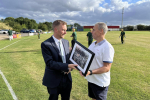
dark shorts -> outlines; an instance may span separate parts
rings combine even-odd
[[[108,87],[110,86],[105,87],[101,87],[95,84],[88,82],[88,93],[89,97],[90,97],[97,100],[106,100],[107,99],[107,95]]]

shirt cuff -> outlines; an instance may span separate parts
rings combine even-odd
[[[105,63],[112,63],[114,61],[102,61]]]

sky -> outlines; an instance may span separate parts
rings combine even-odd
[[[121,26],[121,25],[125,26],[130,25],[137,25],[141,24],[146,25],[150,25],[150,0],[0,0],[0,19],[4,19],[7,17],[13,17],[15,18],[22,17],[36,20],[37,23],[42,22],[49,21],[47,22],[52,22],[59,19],[67,22],[67,24],[71,24],[78,23],[82,26],[91,26],[97,23],[98,22],[105,22],[108,26],[113,25]],[[122,21],[122,14],[123,16],[123,24]],[[123,15],[122,13],[123,10]]]

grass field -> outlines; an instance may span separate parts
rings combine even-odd
[[[115,50],[115,54],[114,59],[111,70],[111,83],[109,87],[108,94],[108,100],[150,100],[150,79],[149,75],[150,71],[150,32],[146,31],[126,31],[126,35],[125,44],[121,44],[119,36],[121,31],[111,31],[106,34],[106,38],[113,46]],[[46,87],[42,85],[42,80],[45,68],[45,64],[42,56],[40,47],[41,43],[52,35],[52,33],[48,34],[42,34],[39,41],[37,36],[25,37],[20,38],[22,39],[14,39],[13,41],[5,40],[0,40],[0,49],[6,46],[19,40],[20,41],[0,51],[0,69],[3,73],[12,87],[15,93],[19,100],[47,100],[48,96]],[[74,70],[72,71],[73,85],[71,95],[71,100],[92,100],[88,97],[87,90],[87,82],[84,78],[80,76],[78,71]],[[11,95],[1,76],[0,77],[0,100],[12,100]],[[87,47],[87,40],[86,36],[87,32],[77,32],[77,37],[78,41]],[[71,41],[71,32],[68,32],[64,38]]]

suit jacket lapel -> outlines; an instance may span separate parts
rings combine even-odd
[[[60,58],[62,58],[61,52],[59,50],[52,36],[50,39],[50,42],[57,52],[59,54]],[[64,48],[65,54],[65,58],[66,58],[66,54],[67,54],[66,50],[69,49],[66,47],[68,47],[64,40],[62,38],[62,43]],[[62,60],[63,59],[61,59],[61,60]],[[68,59],[66,59],[66,60],[67,60]]]
[[[62,62],[62,57],[61,53],[58,48],[52,36],[50,39],[50,42],[55,49],[61,59]]]

